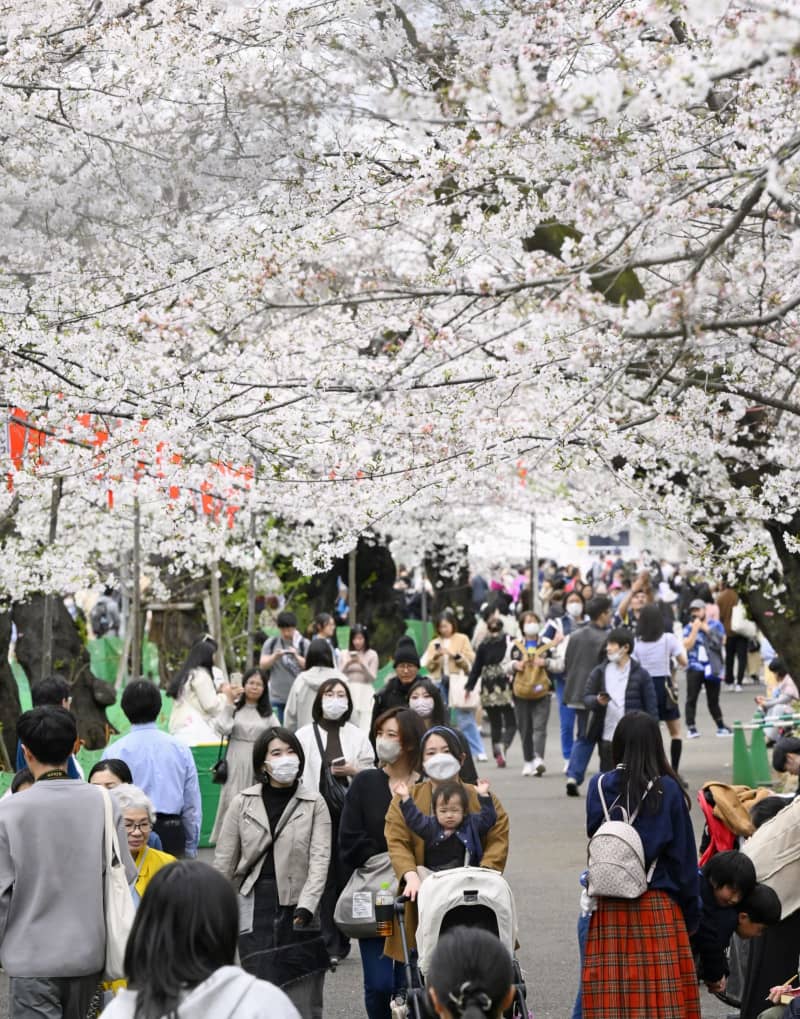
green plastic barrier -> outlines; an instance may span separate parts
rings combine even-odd
[[[32,704],[30,686],[26,675],[20,664],[15,659],[10,661],[11,669],[17,684],[21,708],[22,712],[32,709]]]
[[[415,645],[420,656],[423,654],[433,636],[434,630],[433,624],[429,621],[413,620],[406,620],[405,623],[406,628],[405,633],[413,638]]]
[[[763,731],[760,727],[752,730],[750,744],[748,745],[745,731],[741,722],[733,722],[733,785],[745,785],[752,788],[772,785],[773,780]]]
[[[87,641],[87,647],[90,658],[90,666],[93,674],[109,683],[115,683],[120,659],[123,648],[123,641],[121,637],[105,636]],[[159,682],[159,662],[157,645],[145,640],[142,644],[142,676],[155,682]]]
[[[213,783],[211,769],[216,762],[219,749],[219,743],[198,745],[191,748],[197,768],[200,788],[202,807],[202,820],[199,847],[208,848],[213,845],[210,838],[215,821],[222,786]]]
[[[336,637],[338,650],[345,651],[349,648],[350,630],[349,625],[336,626]]]

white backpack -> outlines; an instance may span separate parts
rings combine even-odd
[[[588,846],[588,892],[590,896],[629,899],[637,899],[644,894],[655,869],[657,859],[653,861],[649,870],[645,870],[645,856],[641,839],[633,824],[645,799],[654,783],[650,781],[640,802],[630,817],[619,821],[611,820],[602,788],[602,775],[597,783],[605,820],[590,839]],[[621,807],[624,816],[628,813]]]

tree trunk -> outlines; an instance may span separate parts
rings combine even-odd
[[[8,661],[11,636],[12,619],[10,612],[1,612],[0,617],[0,722],[2,726],[3,739],[12,765],[16,758],[16,723],[21,711],[20,699],[16,681]]]
[[[106,746],[108,739],[108,721],[105,708],[115,702],[116,696],[113,686],[93,676],[90,669],[88,652],[83,644],[76,626],[61,598],[54,598],[52,602],[53,617],[52,674],[66,679],[71,685],[72,711],[77,721],[79,737],[88,749],[100,749]],[[16,649],[17,659],[29,678],[33,677],[33,683],[39,676],[43,657],[40,637],[44,620],[46,596],[38,593],[24,603],[15,604],[11,613],[18,630]]]

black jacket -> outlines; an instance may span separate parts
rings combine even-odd
[[[630,671],[625,693],[624,714],[637,710],[646,712],[658,720],[658,708],[655,690],[651,676],[635,659],[630,658]],[[598,694],[605,692],[605,676],[606,660],[592,670],[586,683],[583,700],[590,714],[587,718],[587,727],[586,738],[595,741],[601,738],[606,707],[598,703]]]

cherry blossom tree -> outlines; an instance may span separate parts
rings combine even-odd
[[[261,551],[289,550],[304,571],[327,564],[368,527],[429,542],[450,522],[452,509],[508,497],[520,461],[528,470],[532,503],[559,485],[578,492],[586,521],[640,514],[680,531],[704,564],[759,589],[751,607],[769,632],[795,584],[798,530],[791,499],[797,477],[798,126],[800,15],[787,3],[578,0],[314,4],[72,0],[19,6],[5,2],[0,105],[4,169],[0,189],[4,404],[29,410],[37,425],[70,443],[50,442],[43,463],[26,463],[5,499],[17,522],[0,578],[14,598],[30,586],[61,585],[113,550],[135,494],[147,513],[147,549],[180,557],[182,565],[255,555],[250,518],[281,523],[262,536]],[[255,477],[233,529],[194,514],[191,502],[220,463],[254,466]],[[58,536],[44,545],[53,477],[64,479]],[[101,454],[88,440],[100,422],[110,432]]]

